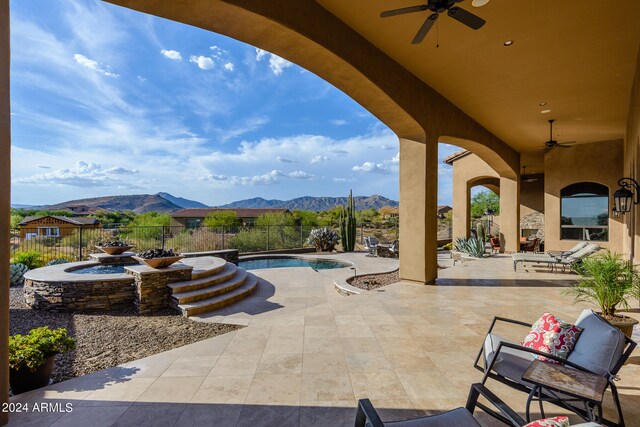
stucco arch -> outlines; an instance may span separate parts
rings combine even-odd
[[[487,188],[499,196],[500,194],[500,179],[496,177],[488,176],[480,176],[478,177],[467,181],[467,187],[470,191],[470,189],[476,186],[483,186]]]
[[[510,179],[518,179],[519,175],[520,161],[520,154],[511,149],[505,150],[503,146],[499,144],[483,143],[470,139],[444,135],[439,137],[439,142],[455,145],[464,149],[476,155],[491,167],[499,176]]]

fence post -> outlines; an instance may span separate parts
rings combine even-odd
[[[222,250],[225,250],[225,228],[223,224],[222,229]]]
[[[360,228],[361,234],[360,232],[361,236],[361,245],[365,244],[364,243],[363,231],[364,227],[362,223]]]
[[[270,231],[270,227],[271,226],[267,225],[267,246],[266,250],[269,251]]]
[[[303,226],[301,223],[300,228],[300,248],[302,248],[304,247],[303,232]]]
[[[83,258],[83,227],[81,224],[79,227],[79,260],[82,260]]]
[[[165,227],[163,224],[161,227],[162,236],[161,240],[162,244],[162,248],[164,251],[165,247]]]

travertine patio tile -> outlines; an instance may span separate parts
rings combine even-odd
[[[343,373],[347,373],[347,367],[344,354],[342,353],[303,353],[303,373],[334,373],[338,374]]]
[[[235,426],[238,420],[243,407],[240,405],[226,405],[204,404],[187,404],[175,426],[178,427],[209,426]]]
[[[262,354],[264,350],[267,341],[267,337],[245,337],[239,337],[239,338],[232,340],[226,348],[225,353],[230,354]]]
[[[299,353],[273,354],[264,353],[262,357],[256,371],[257,374],[301,374],[303,365],[303,355],[300,351]]]
[[[249,404],[282,405],[299,405],[302,379],[302,374],[270,374],[260,373],[255,375],[245,402]]]
[[[350,376],[356,400],[357,399],[365,398],[376,399],[389,399],[389,397],[399,400],[409,400],[409,397],[403,387],[395,373],[389,369],[375,372],[350,372]]]
[[[355,418],[354,414],[356,406],[355,402],[340,402],[336,405],[329,405],[335,402],[313,402],[319,404],[316,406],[312,406],[308,403],[304,404],[300,409],[300,426],[320,426],[343,427],[353,427]]]
[[[301,404],[305,405],[306,402],[319,401],[341,401],[354,399],[354,394],[349,375],[346,373],[342,374],[330,373],[317,374],[305,373],[302,378]]]
[[[235,376],[210,376],[205,379],[191,400],[191,403],[211,403],[220,404],[235,403],[239,404],[244,403],[253,379],[253,375]]]
[[[152,384],[147,389],[139,398],[136,402],[142,404],[151,402],[162,403],[174,402],[175,403],[188,403],[192,398],[203,382],[205,377],[167,377],[165,378],[159,378]]]
[[[155,427],[170,427],[174,426],[186,407],[186,404],[156,404],[152,405],[132,405],[120,416],[113,427],[133,427],[153,425]]]
[[[294,353],[302,353],[304,340],[303,341],[303,336],[301,333],[297,335],[292,335],[288,337],[270,337],[267,342],[264,350],[264,354],[271,354]]]
[[[338,337],[338,330],[335,324],[329,325],[306,325],[304,329],[304,334],[305,338],[308,337],[312,338],[321,337]]]
[[[339,338],[335,337],[305,337],[304,342],[304,353],[334,353],[342,350],[341,342]]]
[[[381,352],[381,348],[376,338],[364,337],[350,337],[348,338],[340,338],[341,343],[343,349],[346,354],[361,353],[374,353]]]
[[[273,324],[270,332],[269,339],[274,338],[293,338],[302,337],[304,332],[304,323],[296,324],[282,323],[275,325],[278,327],[274,327],[275,324]]]
[[[386,370],[392,370],[392,365],[382,352],[368,353],[346,353],[345,358],[349,372],[364,372]]]
[[[285,427],[296,427],[300,425],[300,408],[297,406],[283,406],[261,405],[245,405],[241,411],[236,427],[254,427],[259,425]]]
[[[222,375],[253,375],[256,371],[262,355],[260,354],[227,354],[225,353],[217,360],[209,375],[221,376]]]
[[[306,315],[305,320],[305,326],[318,326],[335,325],[335,319],[332,313],[329,315]]]
[[[192,376],[203,377],[209,375],[210,372],[216,361],[218,360],[219,356],[181,356],[176,359],[160,377],[179,377]]]
[[[129,407],[129,405],[121,405],[117,406],[87,407],[74,407],[74,410],[65,414],[54,422],[51,426],[60,427],[75,427],[80,426],[105,427],[113,425]]]
[[[120,382],[113,382],[105,384],[102,388],[95,390],[79,403],[79,406],[94,406],[111,405],[115,402],[121,403],[126,402],[130,403],[135,401],[155,382],[155,378],[133,378],[126,381]]]

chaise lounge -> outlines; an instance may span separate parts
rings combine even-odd
[[[590,243],[574,252],[570,252],[581,244],[576,245],[571,250],[561,253],[558,251],[551,251],[547,254],[517,253],[512,254],[514,272],[515,270],[516,272],[518,263],[525,264],[523,263],[547,264],[551,271],[557,266],[562,266],[564,272],[567,267],[573,268],[576,264],[580,263],[582,259],[591,255],[603,248],[594,243]],[[552,255],[550,254],[559,254],[557,255]]]

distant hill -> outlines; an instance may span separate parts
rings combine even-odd
[[[15,204],[11,204],[10,207],[16,209],[32,209],[33,207],[33,205]]]
[[[158,192],[157,195],[183,208],[208,208],[209,206],[197,201],[186,199],[181,197],[177,197],[165,192]]]
[[[237,201],[218,207],[223,208],[287,208],[291,210],[299,210],[322,211],[330,209],[337,206],[345,205],[347,201],[347,197],[317,197],[305,196],[286,201],[280,200],[267,200],[259,197]],[[398,207],[398,202],[379,195],[373,195],[371,196],[358,196],[354,197],[356,210],[379,209],[384,206]]]
[[[130,210],[137,213],[156,212],[173,212],[182,209],[182,207],[158,195],[141,194],[143,195],[132,195],[110,196],[74,200],[56,204],[36,207],[39,209],[47,209],[51,210],[64,209],[69,206],[80,205],[85,205],[92,208],[99,208],[117,210],[121,211]]]

